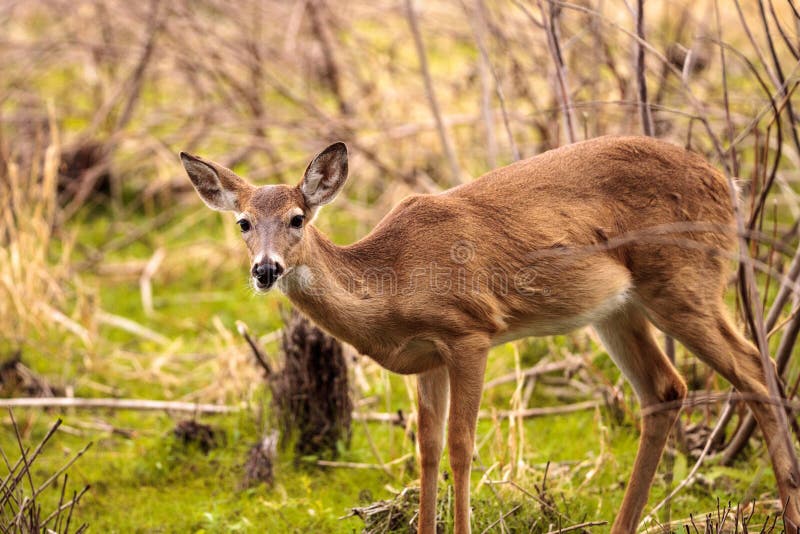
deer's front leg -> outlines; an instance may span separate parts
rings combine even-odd
[[[421,488],[418,533],[423,534],[434,534],[436,521],[436,504],[439,466],[444,442],[444,434],[449,392],[449,377],[447,367],[440,367],[417,375],[418,409],[418,444],[421,462]]]
[[[474,447],[476,425],[481,398],[488,346],[488,342],[472,341],[453,349],[454,357],[447,363],[450,379],[450,403],[448,429],[448,449],[455,490],[455,534],[466,534],[470,532],[470,480],[471,464]]]

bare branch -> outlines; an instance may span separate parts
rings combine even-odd
[[[421,74],[423,78],[427,99],[436,123],[441,144],[450,165],[453,183],[457,184],[462,183],[461,173],[451,139],[443,123],[439,106],[433,86],[424,45],[418,24],[418,19],[411,0],[405,0],[406,14],[413,38],[418,57]]]
[[[650,106],[649,108],[645,72],[645,49],[643,43],[646,42],[644,32],[644,0],[637,0],[637,8],[635,13],[636,29],[636,33],[639,39],[636,44],[636,77],[638,93],[638,102],[643,133],[648,136],[654,135],[653,121]]]
[[[245,340],[251,349],[257,361],[264,371],[266,377],[272,376],[273,372],[266,356],[261,348],[255,340],[250,335],[246,324],[242,321],[236,321],[236,326],[239,333]]]
[[[542,0],[537,0],[546,32],[548,48],[555,67],[558,92],[562,106],[562,114],[569,143],[574,143],[576,139],[575,130],[574,110],[571,99],[571,93],[567,77],[566,68],[561,49],[558,25],[558,19],[562,7],[551,0],[547,0],[549,9],[546,14]],[[516,2],[518,6],[522,7],[531,20],[536,21],[520,3]]]
[[[512,155],[515,161],[521,158],[520,152],[514,139],[510,124],[508,113],[506,109],[505,95],[498,74],[491,61],[484,38],[484,33],[487,26],[485,16],[485,6],[482,0],[475,0],[474,17],[477,22],[474,24],[469,9],[464,0],[461,0],[462,6],[467,14],[482,60],[482,64],[488,69],[494,80],[494,86],[496,95],[499,103],[504,125]]]
[[[106,409],[144,411],[169,411],[212,414],[230,413],[239,411],[238,407],[223,405],[175,401],[167,401],[136,399],[94,398],[62,397],[37,398],[20,398],[0,399],[0,407],[13,408],[66,408],[89,409]]]

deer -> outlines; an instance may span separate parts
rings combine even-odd
[[[342,142],[330,145],[312,159],[298,185],[253,185],[217,163],[182,152],[179,157],[200,198],[213,210],[233,212],[251,257],[250,282],[257,293],[276,288],[324,330],[394,373],[416,374],[420,471],[419,533],[435,533],[439,467],[446,439],[454,489],[454,532],[470,533],[470,474],[486,364],[490,348],[523,337],[562,334],[590,325],[635,392],[641,407],[640,440],[633,467],[611,533],[635,532],[669,435],[687,393],[686,383],[659,345],[656,329],[674,338],[744,394],[767,443],[788,530],[795,533],[800,522],[800,480],[793,448],[778,404],[764,400],[770,395],[759,351],[734,327],[722,299],[737,242],[731,188],[725,176],[697,153],[652,137],[601,137],[560,147],[491,171],[474,180],[437,193],[410,195],[398,203],[365,237],[347,246],[336,245],[312,224],[321,207],[334,201],[348,177],[348,150]]]

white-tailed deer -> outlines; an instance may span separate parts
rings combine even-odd
[[[667,143],[644,137],[606,137],[567,146],[493,171],[465,185],[432,195],[414,195],[402,201],[364,238],[349,246],[336,246],[311,224],[320,206],[331,202],[344,185],[348,173],[347,150],[341,142],[330,146],[313,159],[299,184],[255,187],[216,163],[183,153],[181,159],[200,197],[213,209],[234,212],[252,258],[252,285],[260,292],[277,285],[296,306],[326,330],[393,372],[418,375],[418,444],[421,460],[420,533],[435,533],[436,490],[446,422],[450,462],[455,488],[455,532],[469,533],[471,462],[487,354],[492,346],[526,336],[553,335],[592,324],[615,362],[631,383],[644,409],[638,454],[612,533],[634,533],[669,433],[688,390],[683,380],[657,343],[651,325],[674,337],[744,393],[766,438],[787,522],[800,523],[800,482],[775,404],[757,401],[769,395],[758,350],[730,324],[722,299],[728,265],[736,240],[729,187],[723,176],[697,155]]]

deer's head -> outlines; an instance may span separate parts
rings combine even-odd
[[[295,186],[277,185],[254,186],[219,164],[182,152],[179,156],[196,190],[202,199],[211,209],[233,212],[249,251],[251,260],[251,282],[256,291],[268,291],[278,279],[297,266],[307,225],[311,223],[318,209],[334,199],[345,183],[348,171],[347,150],[343,143],[335,143],[316,156],[307,168],[301,182]]]

